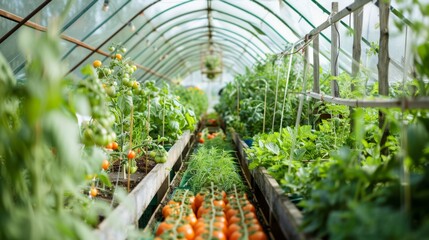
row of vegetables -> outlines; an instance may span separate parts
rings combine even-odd
[[[347,106],[336,105],[304,98],[304,102],[298,128],[296,123],[300,98],[298,92],[311,91],[311,84],[305,86],[302,77],[302,60],[295,55],[288,84],[286,80],[289,57],[282,60],[270,59],[245,74],[238,76],[223,90],[219,104],[215,107],[230,128],[240,134],[242,138],[249,139],[250,148],[246,149],[249,160],[249,168],[254,169],[262,166],[278,181],[285,193],[303,212],[304,219],[301,230],[314,236],[336,239],[420,239],[429,231],[429,208],[421,203],[428,200],[428,189],[423,187],[429,178],[428,158],[429,138],[429,115],[427,110],[373,109],[364,109],[356,108],[351,111]],[[322,74],[320,88],[323,93],[330,93],[330,80],[337,80],[341,90],[341,97],[359,99],[365,96],[378,96],[377,84],[369,84],[365,77],[353,78],[344,73],[337,77]],[[427,83],[416,80],[405,86],[392,84],[390,97],[411,96],[419,97],[426,94]],[[379,126],[379,110],[386,116],[386,124]],[[355,91],[349,90],[352,83]],[[309,83],[312,76],[307,73]]]
[[[190,158],[186,170],[183,174],[180,186],[175,189],[170,199],[162,209],[163,221],[158,224],[155,231],[156,239],[217,239],[221,240],[232,239],[268,239],[257,217],[255,207],[248,199],[245,186],[238,172],[238,168],[231,151],[231,143],[226,141],[226,137],[222,131],[210,133],[207,128],[198,134],[201,139],[205,139],[204,144],[200,144],[195,153]]]
[[[94,239],[93,230],[112,209],[151,168],[166,161],[167,151],[185,131],[195,129],[198,119],[207,107],[207,98],[201,90],[195,87],[187,88],[148,81],[140,84],[134,76],[137,69],[131,61],[122,57],[126,49],[116,45],[110,47],[111,56],[103,60],[95,60],[92,65],[82,68],[82,77],[67,75],[67,67],[61,61],[61,46],[56,30],[50,28],[46,34],[35,37],[23,30],[18,42],[23,54],[27,59],[25,79],[16,79],[6,61],[0,54],[0,162],[0,213],[2,217],[0,239]],[[24,224],[29,227],[27,231],[21,231]]]

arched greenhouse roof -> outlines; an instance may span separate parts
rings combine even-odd
[[[108,59],[107,47],[114,43],[120,43],[129,50],[124,54],[144,70],[137,74],[137,78],[142,81],[149,79],[161,80],[170,80],[174,78],[185,78],[194,74],[202,74],[202,59],[212,51],[221,56],[224,72],[234,75],[242,73],[256,63],[265,59],[267,54],[278,54],[289,51],[292,46],[298,43],[310,32],[331,17],[331,1],[317,0],[288,1],[284,0],[246,1],[207,0],[183,1],[176,0],[154,1],[132,0],[36,0],[32,1],[1,1],[0,6],[0,49],[19,78],[24,76],[25,59],[18,50],[17,39],[19,28],[30,28],[35,34],[45,31],[50,20],[64,13],[64,19],[60,28],[63,48],[63,59],[68,65],[69,71],[78,74],[81,67],[97,59]],[[339,10],[345,9],[354,2],[363,4],[362,64],[376,74],[377,56],[368,54],[372,46],[379,39],[377,1],[357,1],[345,0],[339,2]],[[352,15],[342,19],[338,25],[340,54],[338,55],[340,71],[351,72],[353,40],[352,31]],[[391,54],[389,70],[394,81],[401,78],[407,50],[406,39],[408,35],[391,28],[390,41]],[[330,62],[331,30],[327,28],[320,33],[321,66],[329,68]],[[392,1],[390,24],[401,21],[411,25],[412,16],[403,16],[395,8],[396,1]]]

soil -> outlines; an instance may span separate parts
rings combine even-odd
[[[128,181],[128,175],[127,173],[124,179],[124,173],[122,167],[118,161],[111,165],[110,171],[108,175],[110,180],[112,184],[112,188],[104,187],[106,188],[101,188],[99,194],[97,198],[104,200],[111,203],[114,190],[117,181],[118,188],[122,188],[127,191]],[[157,164],[152,158],[148,157],[147,166],[147,173],[146,168],[145,157],[143,156],[136,160],[137,165],[138,169],[135,173],[130,175],[130,190],[134,189],[140,182]]]

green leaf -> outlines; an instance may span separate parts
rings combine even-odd
[[[267,142],[269,143],[265,144],[266,149],[267,149],[272,153],[276,155],[279,155],[280,151],[279,147],[275,144],[271,142]]]
[[[112,185],[108,176],[106,172],[100,172],[102,173],[98,174],[98,177],[102,183],[106,185],[108,187],[112,187]]]

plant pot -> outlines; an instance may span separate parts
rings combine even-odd
[[[246,138],[248,139],[244,139],[244,141],[249,148],[251,148],[253,144],[254,140],[251,138]]]

